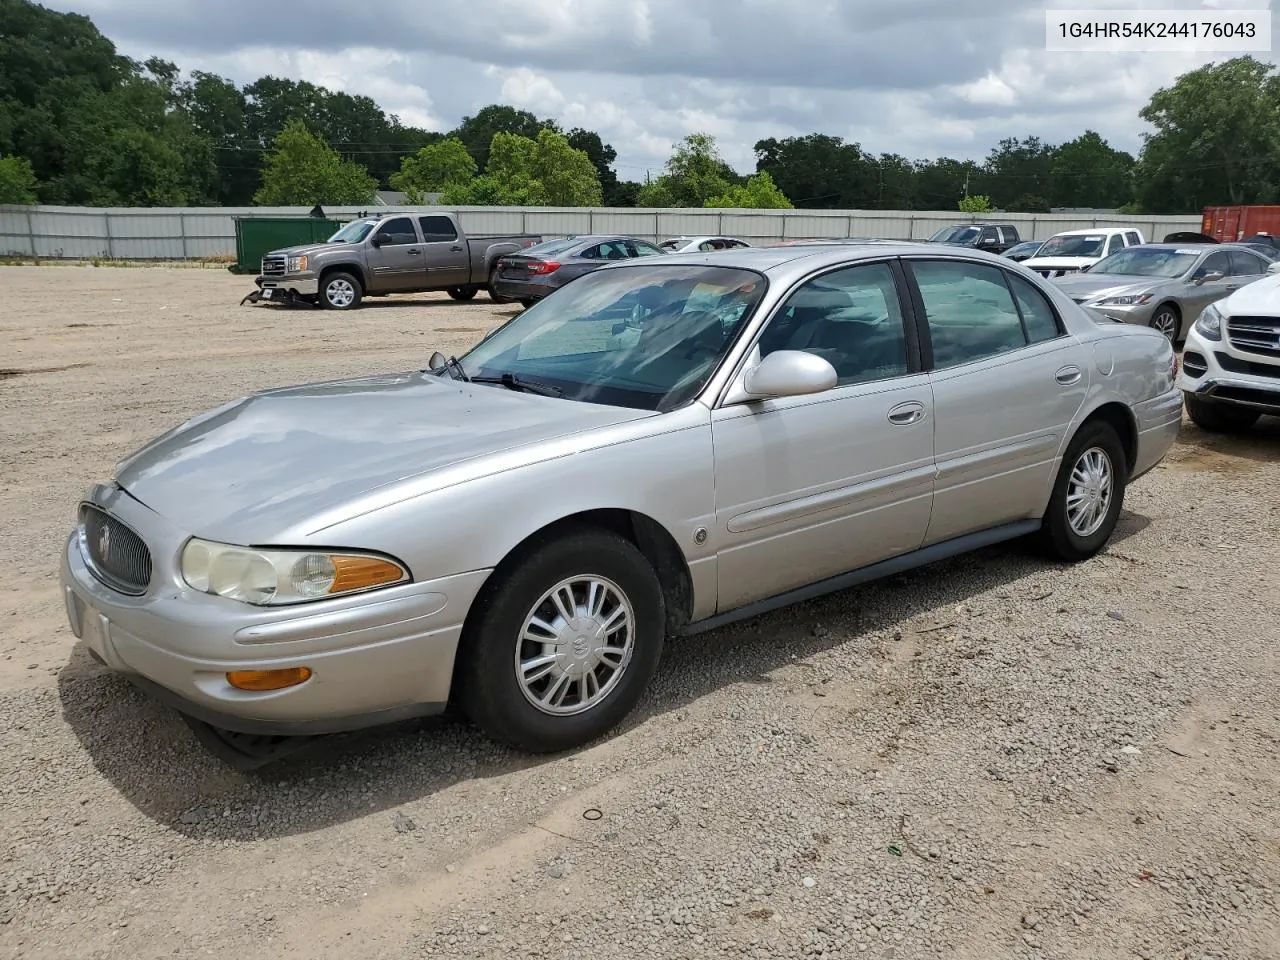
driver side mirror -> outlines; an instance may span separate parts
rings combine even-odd
[[[378,248],[382,246],[385,241],[385,237],[380,234],[375,234],[370,239],[371,246]]]
[[[1224,273],[1217,271],[1213,271],[1197,275],[1194,279],[1196,286],[1201,285],[1207,282],[1212,282],[1220,280],[1224,278]]]
[[[838,378],[835,369],[827,360],[812,353],[794,350],[778,350],[767,355],[756,365],[747,371],[743,384],[746,394],[752,399],[761,399],[816,394],[836,387]]]
[[[1280,260],[1270,263],[1267,269],[1267,274],[1280,274]]]

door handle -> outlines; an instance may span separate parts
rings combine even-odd
[[[450,248],[452,252],[461,252],[463,248],[457,245],[455,245]]]
[[[1073,366],[1067,366],[1058,370],[1055,375],[1057,382],[1063,385],[1068,385],[1073,384],[1080,380],[1082,373],[1079,367]]]
[[[896,405],[889,410],[887,416],[889,421],[897,425],[906,425],[914,423],[924,418],[924,405],[914,400]]]
[[[417,256],[421,255],[421,251],[417,249],[411,249],[407,250],[407,255]]]

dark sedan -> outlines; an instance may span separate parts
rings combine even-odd
[[[1043,241],[1032,240],[1034,241],[1025,241],[1014,246],[1005,251],[1002,256],[1017,262],[1021,262],[1034,257],[1043,244]]]
[[[575,279],[611,263],[641,257],[667,255],[657,246],[644,240],[623,236],[589,235],[550,240],[499,259],[490,291],[496,300],[517,301],[527,307]]]

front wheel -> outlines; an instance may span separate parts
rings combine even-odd
[[[609,732],[632,711],[658,666],[665,634],[665,605],[660,583],[651,565],[634,545],[618,535],[602,530],[584,529],[545,543],[528,553],[478,598],[463,639],[459,677],[462,706],[479,728],[494,739],[531,753],[555,752],[582,746]]]
[[[319,298],[322,306],[328,309],[347,310],[357,308],[362,297],[362,289],[359,281],[353,274],[343,271],[328,274],[321,282]]]
[[[1107,422],[1095,421],[1082,427],[1070,444],[1062,461],[1040,532],[1041,546],[1053,557],[1068,562],[1078,562],[1089,558],[1102,549],[1114,531],[1122,508],[1127,479],[1127,459],[1117,431]]]
[[[1149,322],[1149,326],[1161,333],[1172,343],[1176,343],[1180,340],[1181,326],[1181,317],[1176,308],[1170,304],[1163,304],[1157,308]]]
[[[473,300],[479,290],[472,285],[467,287],[451,287],[446,290],[448,296],[453,300],[463,302]]]
[[[1207,401],[1184,392],[1184,402],[1188,415],[1197,426],[1207,431],[1217,433],[1235,434],[1247,432],[1257,421],[1262,414],[1258,411]]]

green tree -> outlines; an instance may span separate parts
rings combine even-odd
[[[601,187],[604,205],[612,207],[634,206],[634,194],[629,192],[620,182],[612,166],[617,156],[616,150],[609,144],[603,142],[598,133],[580,128],[573,128],[566,136],[570,146],[585,153],[595,168]]]
[[[722,158],[714,137],[704,133],[695,133],[687,136],[677,145],[665,166],[665,173],[640,190],[636,205],[644,207],[704,207],[709,199],[726,194],[731,187],[742,180]]]
[[[453,183],[443,192],[443,203],[465,205],[560,206],[599,206],[602,202],[602,192],[596,169],[585,152],[573,149],[564,135],[544,128],[532,139],[515,134],[499,132],[493,136],[486,173],[467,183]]]
[[[294,119],[287,122],[274,141],[274,150],[266,157],[261,186],[252,199],[255,204],[284,206],[321,204],[340,205],[356,205],[370,203],[374,200],[378,183],[363,167],[343,158],[320,139],[309,132],[300,120]]]
[[[587,152],[573,147],[566,136],[548,129],[543,129],[538,134],[532,169],[532,177],[541,185],[544,202],[552,206],[574,207],[601,206],[603,202],[603,191],[598,171]]]
[[[390,178],[390,184],[394,189],[405,192],[411,204],[425,203],[425,194],[441,192],[454,185],[467,186],[478,174],[478,168],[462,141],[453,136],[422,147],[416,154],[402,158],[401,170]]]
[[[25,157],[0,156],[0,204],[33,204],[37,203],[36,190],[36,179],[29,161]]]
[[[1028,194],[1047,195],[1050,191],[1050,180],[1056,149],[1033,136],[1021,140],[1013,137],[1003,139],[989,154],[985,164],[985,188],[996,207],[1005,208],[1014,198]]]
[[[782,140],[771,138],[758,141],[754,147],[758,172],[768,172],[781,191],[798,207],[821,209],[844,209],[868,206],[874,197],[879,179],[873,160],[865,155],[858,144],[845,142],[839,137],[816,133]]]
[[[1050,203],[1046,198],[1030,194],[1026,194],[1013,200],[1004,208],[1010,212],[1031,213],[1048,213],[1052,210]]]
[[[992,210],[990,198],[984,195],[972,196],[972,195],[959,199],[957,206],[961,212],[970,213],[979,213],[988,212]]]
[[[473,116],[465,116],[458,126],[450,135],[462,141],[481,170],[488,174],[489,155],[496,134],[500,133],[517,135],[534,142],[542,128],[557,130],[557,126],[552,120],[540,120],[532,113],[503,104],[491,104],[481,109]]]
[[[982,193],[984,176],[979,166],[971,161],[960,161],[945,157],[929,161],[920,161],[915,164],[915,209],[935,211],[954,210],[968,190]]]
[[[1115,209],[1133,198],[1133,175],[1135,160],[1130,154],[1113,148],[1096,132],[1087,129],[1080,137],[1056,147],[1050,171],[1048,196],[1054,206]]]
[[[722,195],[710,198],[704,203],[704,207],[747,209],[792,209],[793,205],[777,186],[768,171],[762,171],[746,179],[744,184],[731,187]]]
[[[1179,76],[1171,87],[1157,90],[1139,116],[1156,129],[1145,136],[1138,169],[1139,198],[1144,210],[1154,213],[1196,211],[1209,204],[1273,202],[1280,197],[1280,80],[1274,74],[1274,66],[1246,55],[1215,64],[1210,64]]]

